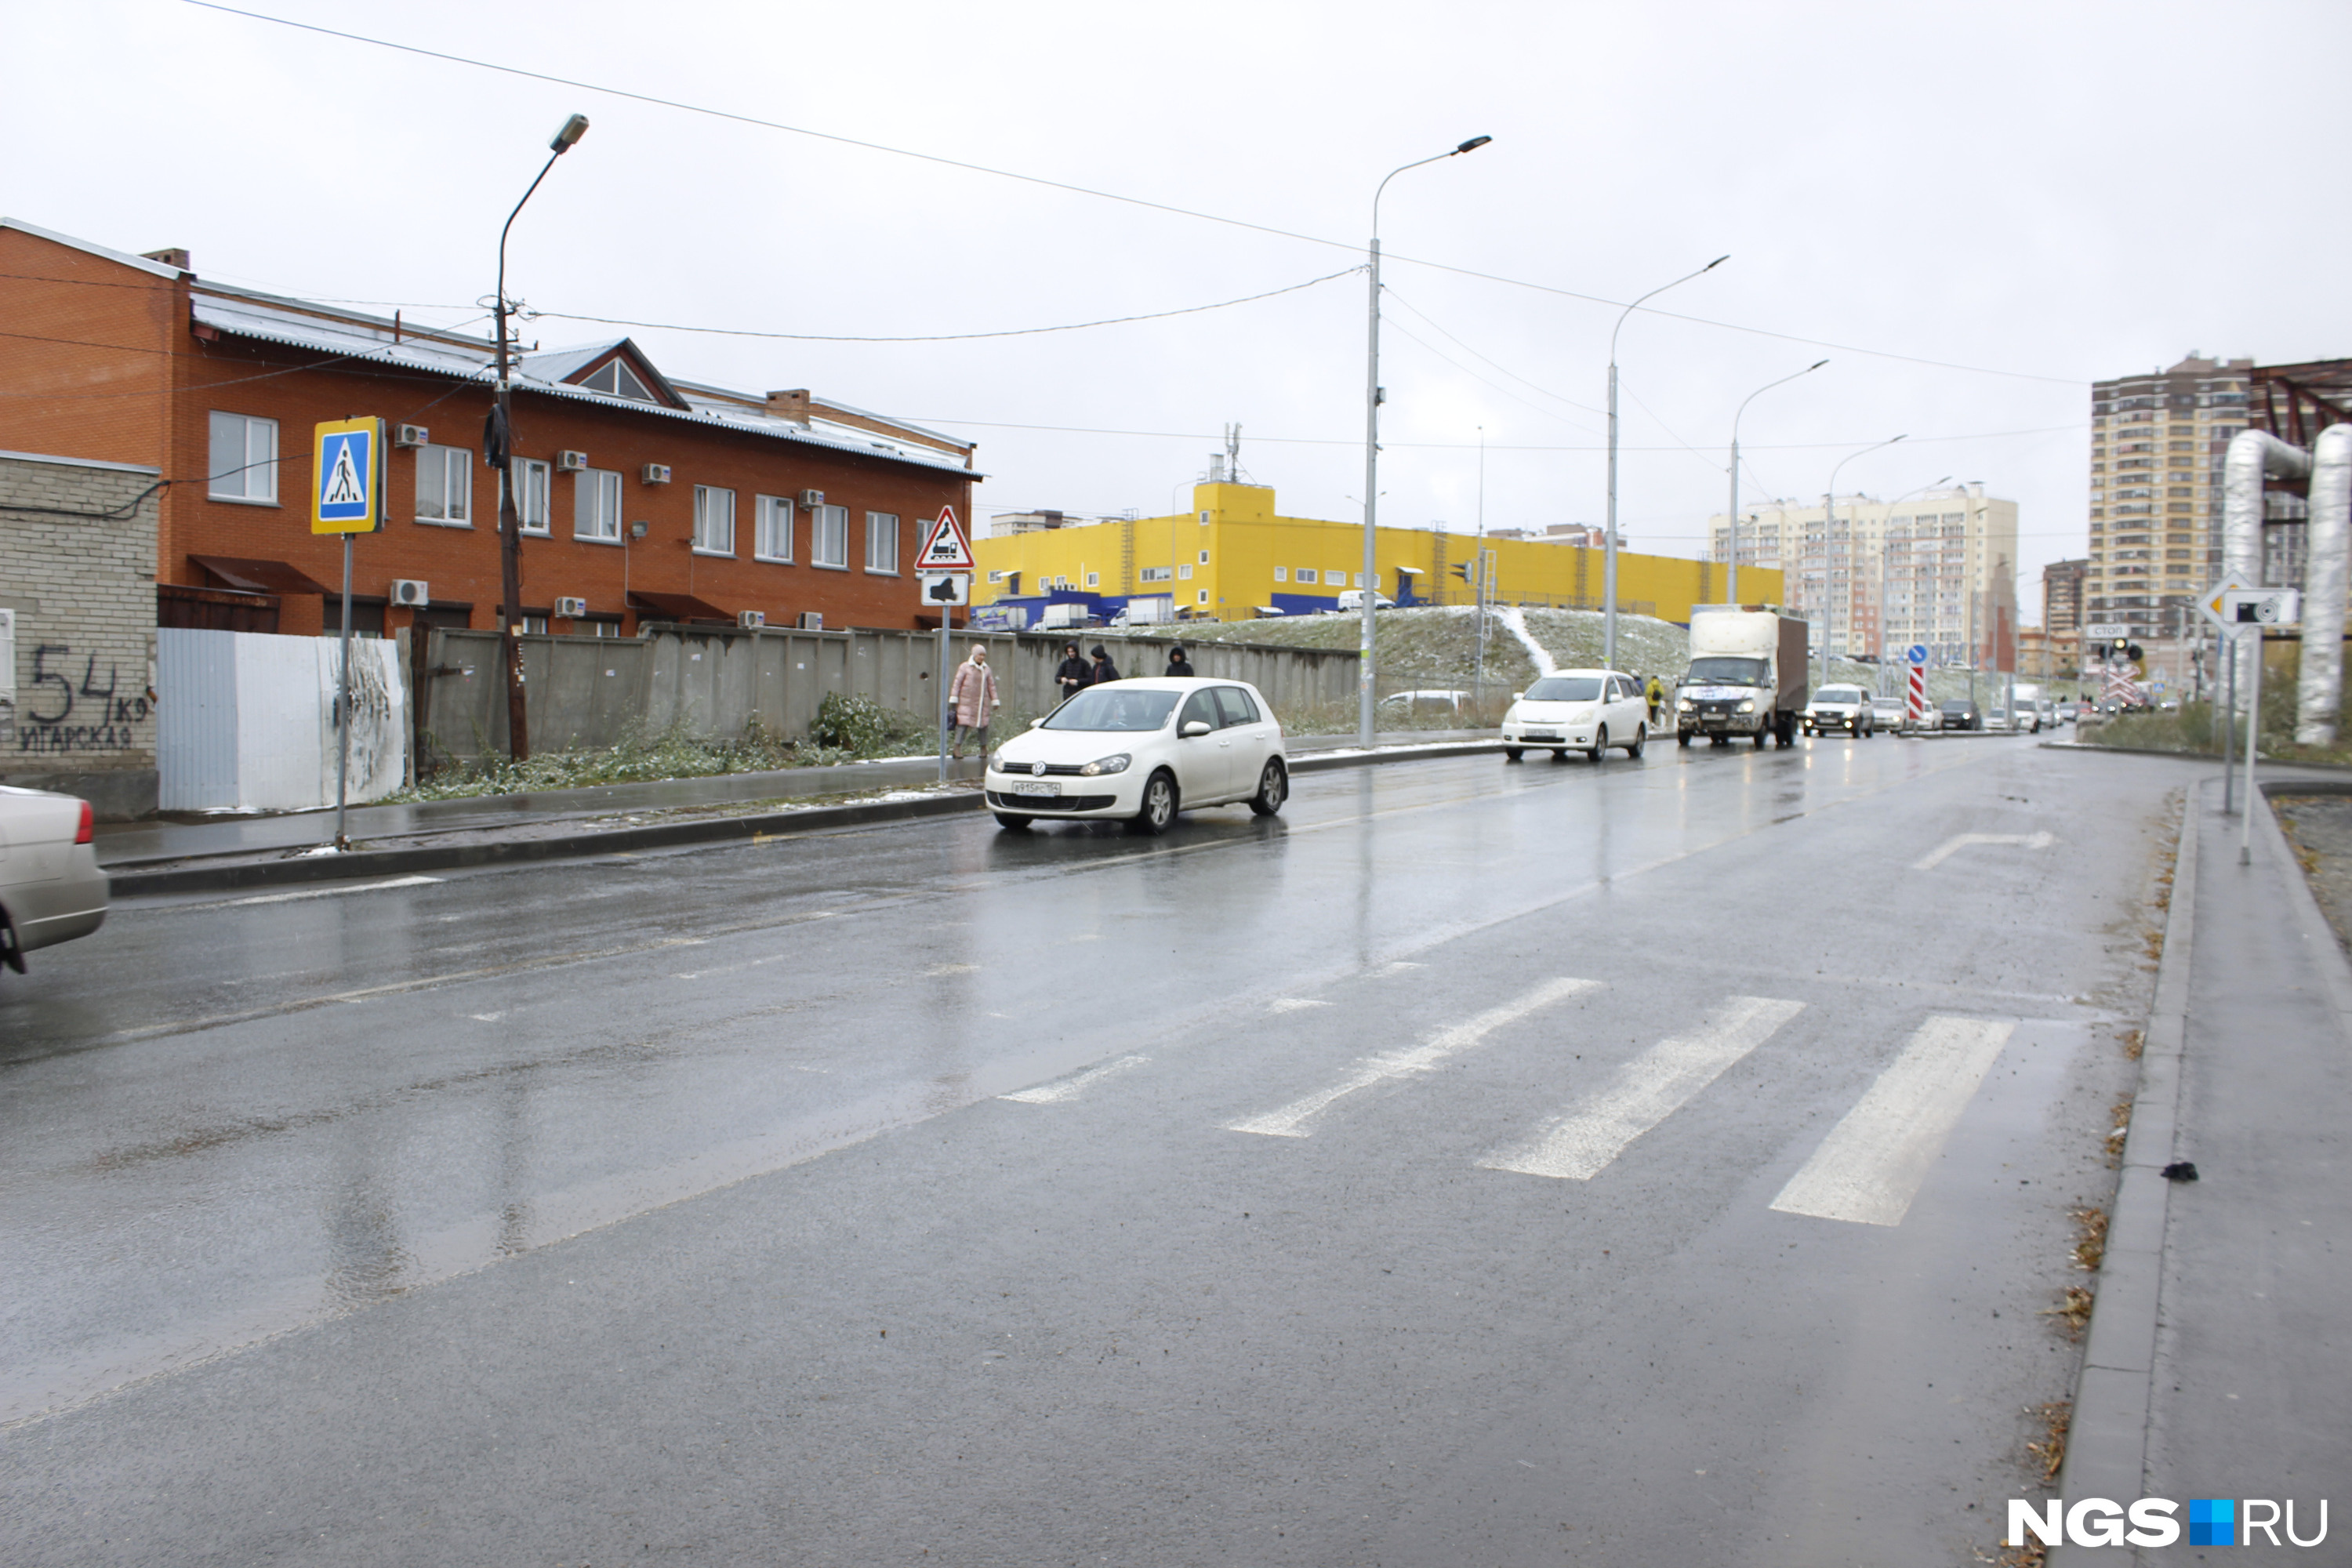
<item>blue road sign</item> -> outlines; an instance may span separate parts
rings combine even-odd
[[[1928,663],[1929,651],[1926,645],[1913,644],[1906,651],[1906,658],[1910,664],[1923,667]]]
[[[371,418],[320,423],[314,430],[317,485],[312,528],[314,533],[373,531],[382,526],[382,421]]]

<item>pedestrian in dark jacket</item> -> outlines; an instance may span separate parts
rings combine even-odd
[[[1193,678],[1196,673],[1182,647],[1179,646],[1171,648],[1164,675],[1169,678]]]
[[[1080,654],[1079,646],[1074,642],[1065,644],[1065,657],[1057,667],[1056,682],[1060,700],[1066,700],[1091,682],[1091,667]]]
[[[1090,650],[1093,660],[1088,685],[1097,685],[1120,680],[1120,675],[1109,658],[1104,646],[1097,644]]]

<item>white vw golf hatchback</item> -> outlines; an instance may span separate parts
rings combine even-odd
[[[986,802],[1004,828],[1024,829],[1038,819],[1124,819],[1140,833],[1163,833],[1181,809],[1244,801],[1260,816],[1277,813],[1287,795],[1287,767],[1281,728],[1257,689],[1246,683],[1193,678],[1126,679],[1083,689],[1050,715],[991,753],[985,779]]]

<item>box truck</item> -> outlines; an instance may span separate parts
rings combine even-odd
[[[1675,698],[1677,741],[1685,748],[1702,734],[1717,745],[1744,735],[1761,747],[1769,737],[1784,747],[1793,744],[1808,699],[1809,648],[1807,622],[1763,605],[1695,606],[1690,626],[1690,668],[1677,687]]]

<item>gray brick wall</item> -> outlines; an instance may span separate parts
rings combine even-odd
[[[67,791],[89,797],[110,818],[143,815],[154,809],[156,765],[152,683],[159,490],[153,470],[0,454],[0,608],[15,611],[15,701],[0,691],[0,783]]]

